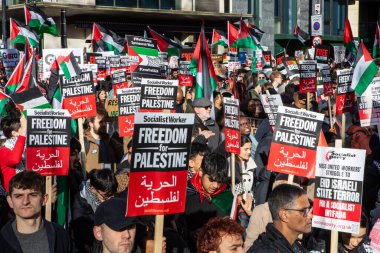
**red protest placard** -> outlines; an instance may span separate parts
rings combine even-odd
[[[68,110],[73,119],[81,118],[86,117],[96,116],[96,102],[95,91],[93,81],[93,76],[91,71],[82,72],[79,76],[70,79],[66,79],[64,75],[60,75],[61,92],[63,99],[63,108]]]
[[[132,136],[134,131],[134,114],[139,111],[140,105],[141,91],[141,87],[134,87],[136,88],[120,89],[118,91],[118,101],[119,115],[118,119],[119,125],[119,136]]]
[[[117,96],[117,93],[118,89],[128,88],[127,78],[125,70],[116,70],[111,73],[111,76],[113,85],[114,95]]]
[[[270,151],[268,165],[268,170],[305,177],[312,178],[314,177],[316,149],[319,141],[319,134],[321,130],[324,117],[323,114],[287,107],[279,106],[277,113],[277,118]]]
[[[344,69],[342,70],[337,70],[337,79],[338,87],[337,85],[336,108],[336,114],[338,115],[343,113],[352,111],[354,110],[355,98],[355,93],[351,88],[351,86],[353,71],[349,69]]]
[[[313,226],[325,229],[342,232],[358,234],[360,226],[361,208],[363,188],[364,167],[366,151],[357,149],[347,149],[328,147],[318,147],[317,154],[317,161],[313,210]]]
[[[311,92],[316,92],[317,88],[317,64],[313,61],[304,61],[299,65],[300,73],[300,92],[304,93]]]
[[[224,123],[225,143],[225,147],[227,152],[236,154],[240,154],[240,144],[241,140],[240,139],[239,108],[239,100],[231,98],[223,98],[224,110]]]
[[[131,169],[127,205],[127,216],[152,215],[162,215],[183,212],[185,207],[187,172],[192,130],[194,122],[194,114],[175,114],[161,113],[157,114],[147,113],[136,113],[135,118],[135,130],[133,138]]]
[[[70,128],[71,118],[69,112],[66,110],[50,109],[27,109],[27,137],[26,160],[27,169],[34,171],[44,176],[48,176],[57,175],[57,176],[68,175],[70,151]]]

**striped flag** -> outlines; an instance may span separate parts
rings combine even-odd
[[[0,115],[4,116],[5,115],[3,110],[4,110],[5,105],[6,105],[10,98],[8,95],[0,91]]]
[[[248,29],[256,44],[260,44],[262,37],[263,36],[265,32],[260,29],[257,27],[249,23],[248,22],[247,28],[248,26]]]
[[[147,27],[151,35],[157,42],[157,46],[160,52],[167,52],[168,54],[168,56],[178,56],[180,55],[179,50],[183,48],[182,45],[179,44],[173,40],[163,35],[156,32],[148,26],[149,27]]]
[[[34,28],[36,32],[40,35],[44,33],[46,33],[50,34],[54,36],[58,36],[56,24],[53,19],[54,18],[48,17],[47,17],[45,13],[36,6],[31,5],[29,4],[25,4],[24,7],[26,24],[30,27]]]
[[[212,43],[210,44],[214,45],[218,45],[226,47],[228,47],[228,41],[225,34],[221,31],[214,29],[213,28]]]
[[[375,38],[373,46],[372,57],[375,58],[380,57],[380,27],[378,22],[376,28]]]
[[[347,16],[345,20],[344,33],[343,42],[346,49],[346,52],[345,61],[349,63],[351,66],[354,65],[356,54],[356,48],[350,24],[350,23]]]
[[[38,47],[39,45],[39,36],[29,27],[16,20],[11,18],[10,21],[10,39],[13,44],[18,43],[25,44],[25,40],[28,40],[30,44],[34,47]]]
[[[74,56],[73,52],[69,52],[71,53],[66,57],[63,60],[59,65],[64,74],[66,79],[69,79],[76,76],[80,75],[82,71],[77,62]]]
[[[217,86],[216,81],[216,77],[211,59],[211,57],[207,42],[204,31],[204,27],[202,26],[201,32],[198,39],[194,53],[194,55],[191,61],[189,66],[190,70],[196,78],[196,83],[195,98],[205,97],[211,101],[213,100],[212,94],[216,89]]]
[[[228,21],[227,23],[228,39],[228,46],[231,47],[237,39],[239,34],[239,32],[237,28],[232,24]]]
[[[16,93],[24,91],[30,88],[36,87],[36,67],[35,56],[33,53],[25,69],[24,74],[21,81],[19,86],[17,87],[15,91]]]
[[[93,24],[92,39],[93,52],[110,51],[114,51],[115,55],[121,53],[124,49],[124,38],[121,37],[114,32],[110,30],[106,29],[99,25],[95,23]]]
[[[10,96],[14,102],[16,104],[22,108],[22,110],[33,109],[40,109],[51,108],[50,104],[37,87],[33,87],[22,92],[16,93],[14,93]]]
[[[294,28],[293,34],[297,36],[299,41],[304,44],[308,39],[309,35],[298,26],[298,24],[296,24]]]
[[[370,54],[366,48],[363,42],[362,41],[358,51],[357,58],[357,63],[354,70],[352,79],[351,88],[355,90],[356,94],[359,96],[363,95],[362,94],[367,88],[375,76],[378,71],[378,68],[374,62]]]
[[[16,89],[20,84],[23,77],[23,75],[26,59],[26,55],[23,55],[23,56],[15,68],[5,87],[5,91],[7,94],[11,94],[15,92]]]

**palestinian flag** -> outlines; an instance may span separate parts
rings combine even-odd
[[[380,27],[378,23],[377,24],[376,29],[375,38],[373,46],[372,57],[375,58],[380,57]]]
[[[35,56],[33,53],[32,56],[29,61],[25,69],[24,74],[21,81],[20,85],[16,88],[15,92],[17,93],[22,92],[26,90],[31,88],[36,87],[36,79],[37,81],[36,74],[36,67]]]
[[[11,18],[10,21],[10,39],[12,43],[17,44],[15,43],[25,44],[25,42],[27,39],[31,46],[36,47],[40,46],[39,45],[39,36],[29,27],[16,20]]]
[[[59,84],[58,86],[59,80],[59,66],[58,61],[56,58],[50,68],[50,72],[49,83],[46,93],[47,93],[47,98],[50,103],[52,103],[52,100],[58,87],[59,90]],[[58,108],[52,107],[56,109],[60,109],[62,108]]]
[[[0,91],[0,115],[5,116],[4,111],[3,113],[4,108],[8,101],[10,97],[6,94]]]
[[[196,83],[195,98],[205,97],[211,101],[213,100],[213,91],[215,91],[217,86],[216,77],[211,59],[211,57],[207,42],[204,31],[204,27],[202,25],[201,33],[199,36],[194,53],[192,60],[191,60],[189,68],[190,70],[196,78]]]
[[[362,41],[358,51],[357,58],[357,63],[354,69],[351,86],[351,88],[355,90],[356,94],[359,96],[363,95],[362,94],[367,88],[375,76],[378,71],[378,68],[374,62],[370,54],[366,48],[363,42]]]
[[[356,47],[354,43],[354,40],[350,24],[350,23],[347,16],[345,20],[344,35],[343,42],[346,49],[346,61],[350,63],[350,65],[353,65],[354,63],[355,58],[356,54]]]
[[[214,45],[218,45],[226,47],[228,47],[228,41],[225,34],[221,31],[214,29],[213,28],[212,43],[210,44]]]
[[[22,92],[16,93],[15,93],[10,96],[16,105],[20,106],[23,110],[32,109],[40,109],[51,108],[50,104],[37,87],[33,87]]]
[[[23,77],[23,75],[26,59],[26,55],[23,55],[23,56],[15,68],[6,85],[5,86],[5,91],[7,94],[11,94],[15,92],[16,89],[19,85],[20,84]]]
[[[231,47],[235,42],[238,38],[239,32],[237,28],[232,24],[229,22],[227,22],[228,39],[228,46]]]
[[[265,32],[260,29],[257,27],[248,23],[248,25],[247,26],[250,33],[256,44],[260,44],[262,37],[263,36]]]
[[[66,56],[62,62],[60,62],[60,67],[64,74],[66,79],[69,79],[76,76],[80,75],[82,71],[77,62],[73,54],[73,52],[71,52],[67,57]]]
[[[167,52],[169,57],[172,56],[179,56],[180,54],[179,49],[183,49],[182,45],[179,44],[173,40],[165,36],[158,33],[153,30],[148,26],[148,29],[151,34],[151,35],[157,42],[157,46],[160,52]]]
[[[29,4],[25,4],[24,7],[26,24],[30,27],[32,27],[39,35],[43,35],[43,33],[47,33],[52,35],[54,36],[58,36],[56,24],[53,19],[54,18],[48,17],[46,16],[44,12],[37,7]]]
[[[92,39],[93,52],[110,51],[114,51],[115,54],[120,54],[124,49],[124,38],[121,37],[114,32],[110,30],[106,29],[99,25],[95,23],[93,24]]]
[[[299,41],[303,44],[308,40],[309,35],[298,26],[298,24],[296,24],[293,31],[293,34],[297,36]]]
[[[240,23],[240,28],[237,40],[234,42],[233,47],[242,48],[251,48],[255,50],[257,49],[257,47],[247,27],[247,26],[243,20],[241,20]]]

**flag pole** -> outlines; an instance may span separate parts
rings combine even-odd
[[[67,48],[67,31],[66,14],[66,9],[61,9],[61,48]]]
[[[6,0],[2,0],[2,21],[3,19],[2,26],[2,38],[3,48],[6,49],[7,47],[7,40],[6,33],[7,35],[6,22],[6,8],[7,8],[6,4]]]

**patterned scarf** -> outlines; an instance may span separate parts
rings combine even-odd
[[[190,179],[191,184],[193,185],[200,195],[200,200],[202,203],[203,199],[207,199],[210,203],[213,197],[224,191],[227,187],[227,186],[224,182],[216,192],[212,194],[208,194],[203,188],[200,175],[199,176],[199,172],[198,172],[191,178]]]
[[[13,150],[18,139],[18,137],[12,137],[10,138],[9,138],[5,141],[4,146],[12,151],[14,151]],[[24,150],[21,161],[20,162],[16,167],[16,174],[26,169],[25,164],[24,166],[25,156],[24,158],[25,152],[25,147],[24,145]]]

